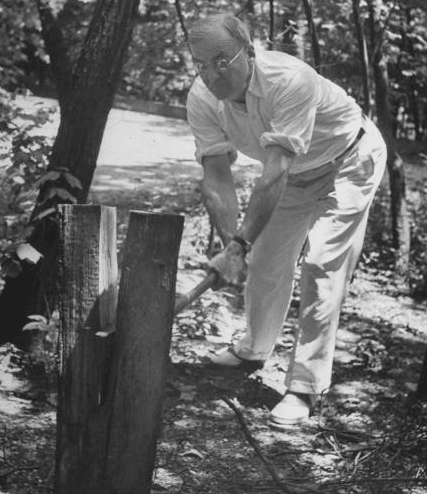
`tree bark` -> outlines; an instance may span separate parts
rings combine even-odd
[[[308,24],[309,33],[311,38],[312,51],[313,57],[314,68],[320,73],[322,72],[321,63],[320,46],[318,41],[317,32],[314,21],[313,16],[313,4],[312,0],[303,0],[304,9]]]
[[[22,273],[16,278],[7,278],[4,288],[0,296],[0,319],[7,322],[0,335],[0,344],[9,341],[26,350],[30,345],[28,334],[24,336],[21,330],[26,321],[26,316],[32,313],[45,313],[45,295],[41,293],[41,287],[45,286],[45,293],[49,296],[49,288],[55,275],[54,265],[58,235],[58,230],[54,212],[39,220],[39,215],[60,203],[69,202],[85,203],[87,198],[95,169],[103,134],[116,89],[138,9],[139,0],[97,0],[94,12],[82,50],[66,89],[60,99],[61,119],[48,167],[48,172],[56,172],[56,178],[46,181],[42,186],[32,217],[35,229],[28,242],[44,256],[36,266],[22,263]],[[74,178],[72,183],[66,176]],[[80,187],[76,185],[75,179],[80,183]]]

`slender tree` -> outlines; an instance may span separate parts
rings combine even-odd
[[[274,49],[274,35],[275,37],[274,29],[275,19],[274,4],[274,0],[269,0],[269,30],[268,47],[269,51]]]
[[[388,151],[387,166],[389,175],[391,210],[393,243],[396,250],[395,268],[398,273],[403,276],[407,273],[409,264],[410,244],[410,231],[405,179],[404,162],[396,150],[396,143],[393,128],[393,123],[389,97],[388,59],[384,49],[384,37],[387,27],[387,20],[380,20],[381,0],[368,0],[372,50],[371,61],[375,84],[375,95],[378,123],[386,142]]]
[[[366,38],[364,28],[364,22],[360,12],[360,0],[352,0],[353,15],[357,39],[359,48],[360,64],[362,72],[363,96],[364,94],[363,108],[365,113],[369,116],[371,116],[370,91],[370,83],[369,62]]]
[[[175,0],[175,6],[178,17],[182,30],[183,31],[186,43],[188,44],[188,32],[185,23],[184,17],[182,11],[181,3],[180,0]]]
[[[7,277],[5,286],[0,296],[0,320],[8,322],[1,327],[0,343],[10,341],[27,350],[32,339],[30,333],[21,331],[29,314],[46,313],[55,274],[55,265],[58,237],[56,205],[60,203],[85,203],[89,192],[106,123],[113,101],[127,48],[130,43],[134,21],[137,15],[139,0],[97,0],[94,11],[80,55],[75,65],[71,68],[66,51],[66,45],[47,0],[38,0],[45,43],[55,71],[61,115],[60,123],[48,166],[32,216],[33,232],[28,239],[28,245],[42,256],[37,262],[38,254],[32,257],[32,262],[21,258],[21,273],[16,277]]]
[[[313,58],[314,68],[321,74],[321,62],[320,47],[317,35],[317,32],[313,16],[313,4],[312,0],[303,0],[304,9],[308,24],[309,33],[311,38],[311,42]]]

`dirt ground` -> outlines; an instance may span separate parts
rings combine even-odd
[[[284,379],[293,342],[298,308],[298,284],[288,317],[273,355],[263,369],[249,374],[238,371],[215,371],[203,365],[205,353],[234,341],[245,329],[241,289],[227,289],[207,292],[188,309],[175,318],[172,335],[171,360],[153,483],[152,494],[251,494],[299,492],[390,494],[397,493],[427,494],[427,405],[412,402],[426,347],[427,300],[415,301],[396,284],[392,272],[377,269],[370,261],[372,253],[365,250],[343,308],[335,356],[333,384],[308,422],[284,431],[273,430],[267,423],[268,413],[284,392]],[[192,140],[185,122],[121,111],[112,112],[91,193],[91,202],[118,207],[119,248],[124,240],[130,209],[185,214],[185,225],[178,266],[177,292],[184,293],[203,277],[210,225],[200,204],[200,169],[193,159]],[[47,494],[53,492],[55,441],[55,390],[42,365],[10,345],[0,346],[0,494]],[[236,180],[242,197],[256,174],[257,165],[242,158],[235,167]],[[427,184],[427,170],[414,158],[412,181]]]

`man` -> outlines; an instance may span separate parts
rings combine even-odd
[[[299,323],[293,352],[285,381],[287,393],[270,413],[271,424],[280,427],[299,422],[308,417],[320,394],[330,387],[334,348],[340,310],[350,280],[362,247],[370,205],[385,169],[386,151],[383,139],[374,124],[362,114],[360,107],[338,86],[317,74],[309,65],[285,53],[269,51],[255,51],[246,26],[231,14],[219,14],[199,21],[190,32],[189,43],[198,75],[190,91],[187,104],[188,120],[195,137],[196,158],[203,166],[202,195],[209,214],[226,248],[211,260],[211,265],[225,283],[240,283],[245,277],[246,260],[248,264],[248,276],[245,289],[245,306],[247,318],[247,331],[244,337],[231,348],[226,348],[210,357],[213,364],[225,367],[260,368],[272,353],[276,339],[280,335],[291,297],[296,263],[304,246],[300,280],[301,294]],[[263,170],[252,191],[245,216],[239,222],[239,209],[231,169],[238,151],[261,162]]]

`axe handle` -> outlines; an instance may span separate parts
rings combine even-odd
[[[201,295],[208,289],[212,287],[215,283],[217,279],[217,274],[212,271],[197,285],[191,290],[185,294],[181,295],[176,299],[174,309],[174,315],[176,315],[180,312],[186,308],[196,299]]]

